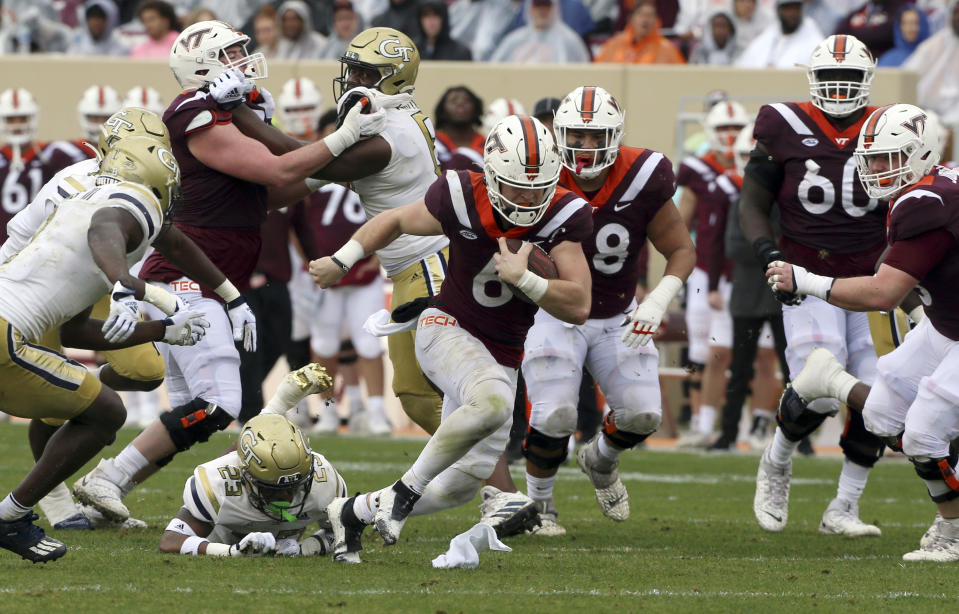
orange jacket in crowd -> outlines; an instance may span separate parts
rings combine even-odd
[[[653,64],[685,63],[685,59],[676,47],[659,32],[659,23],[646,37],[640,40],[635,40],[635,31],[628,23],[622,32],[610,38],[602,47],[594,62],[601,62]]]

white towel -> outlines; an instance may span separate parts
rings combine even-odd
[[[375,336],[385,336],[401,332],[413,330],[417,327],[418,318],[412,318],[410,321],[397,323],[391,321],[391,312],[385,309],[381,309],[368,317],[363,326],[365,331]]]
[[[487,549],[510,552],[511,548],[502,543],[496,536],[494,529],[490,525],[483,523],[478,523],[469,530],[451,539],[449,550],[432,560],[433,567],[446,569],[457,568],[476,569],[479,565],[479,552]]]

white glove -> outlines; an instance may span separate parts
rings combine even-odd
[[[633,348],[646,345],[657,331],[670,302],[684,283],[678,278],[672,275],[666,275],[660,282],[634,310],[624,323],[627,327],[621,337],[626,347]]]
[[[278,556],[301,556],[301,549],[300,544],[295,538],[283,538],[285,539],[278,540],[275,545],[275,554]]]
[[[111,295],[109,316],[105,321],[101,329],[107,341],[111,343],[120,343],[127,340],[133,333],[137,323],[139,314],[138,301],[134,298],[135,289],[117,280],[112,290]]]
[[[368,114],[363,114],[364,102],[358,102],[351,107],[344,119],[343,124],[333,133],[325,137],[324,141],[334,156],[339,156],[347,149],[358,141],[378,134],[385,129],[387,118],[384,110],[379,109]],[[373,103],[366,101],[368,105]]]
[[[274,98],[270,92],[264,88],[258,86],[257,90],[259,93],[259,98],[255,103],[261,110],[264,116],[260,118],[269,124],[275,112],[275,103]]]
[[[210,322],[204,319],[205,313],[198,311],[183,310],[163,320],[165,327],[164,342],[172,345],[191,346],[196,344],[206,335],[206,329],[210,327]]]
[[[244,350],[248,352],[255,352],[257,345],[256,319],[254,314],[246,302],[245,298],[241,296],[227,303],[228,315],[232,326],[234,339],[237,343],[242,341]]]
[[[272,533],[266,532],[252,532],[243,537],[236,546],[237,550],[244,555],[249,556],[259,556],[274,551],[277,545],[275,537]]]
[[[213,81],[209,86],[209,93],[222,109],[226,110],[230,110],[245,102],[246,98],[244,94],[249,89],[249,85],[245,76],[239,69],[233,69],[224,72]]]

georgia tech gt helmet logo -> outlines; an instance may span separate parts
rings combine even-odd
[[[128,113],[121,111],[111,117],[103,124],[110,128],[109,132],[113,134],[120,134],[120,129],[131,131],[134,129],[134,124],[120,116],[124,116]]]
[[[410,55],[414,48],[407,46],[401,46],[401,41],[398,39],[386,39],[379,44],[379,51],[384,57],[393,58],[397,58],[402,57],[404,62],[410,61]]]
[[[164,166],[174,173],[177,183],[180,179],[180,170],[174,155],[165,148],[159,147],[157,151],[158,158]]]
[[[252,430],[245,430],[242,434],[239,442],[238,449],[240,453],[243,457],[244,461],[247,466],[252,465],[254,461],[260,466],[262,463],[262,459],[255,453],[253,449],[256,444],[256,439]]]

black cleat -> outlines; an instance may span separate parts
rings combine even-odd
[[[40,517],[35,513],[30,512],[18,519],[11,521],[0,521],[0,547],[9,550],[34,563],[53,561],[63,556],[68,548],[62,542],[46,536],[44,530],[32,523]]]
[[[56,523],[53,525],[53,529],[58,530],[94,530],[94,526],[91,520],[87,516],[80,512],[79,512],[66,519]]]

